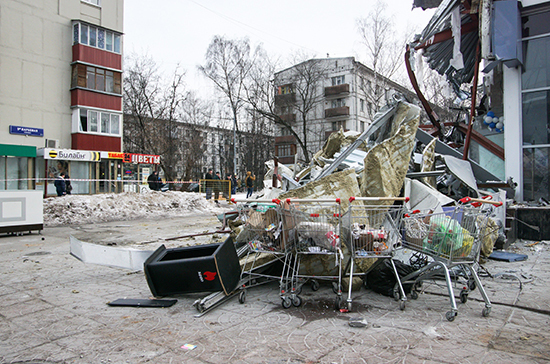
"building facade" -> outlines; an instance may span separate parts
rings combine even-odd
[[[82,194],[121,191],[124,172],[124,161],[140,160],[123,154],[122,86],[123,72],[123,0],[63,0],[25,1],[3,0],[0,15],[0,190],[31,189],[43,190],[45,196],[56,194],[52,181],[63,171],[72,178],[73,193]]]
[[[332,132],[342,129],[346,131],[351,130],[362,132],[371,124],[374,114],[396,93],[400,93],[411,99],[416,97],[410,90],[380,75],[351,57],[339,58],[312,59],[276,73],[275,78],[276,93],[275,104],[280,120],[275,130],[275,153],[282,163],[286,164],[308,160],[304,154],[308,153],[310,157],[322,147],[325,141]]]

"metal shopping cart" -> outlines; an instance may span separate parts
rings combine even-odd
[[[239,215],[236,220],[243,223],[241,232],[235,242],[246,245],[247,251],[240,263],[242,267],[240,285],[239,302],[244,304],[246,297],[246,289],[253,286],[270,281],[278,280],[283,307],[287,307],[292,304],[299,305],[291,299],[292,257],[289,241],[288,230],[291,219],[289,211],[281,206],[281,201],[276,199],[270,200],[246,200],[232,199],[231,201],[237,204]],[[277,267],[273,269],[275,262]]]
[[[485,306],[481,312],[484,317],[489,316],[491,309],[491,303],[481,283],[474,267],[478,262],[483,236],[490,233],[487,223],[489,216],[492,211],[491,206],[501,207],[502,203],[483,199],[474,199],[467,197],[459,200],[460,204],[454,207],[446,208],[440,213],[422,213],[418,211],[403,218],[403,247],[421,253],[433,259],[416,271],[402,278],[403,284],[412,283],[411,298],[416,299],[423,281],[434,281],[444,277],[452,309],[446,313],[446,319],[453,322],[458,312],[453,289],[453,280],[450,273],[451,270],[459,270],[460,274],[453,273],[453,278],[464,276],[468,282],[462,289],[460,293],[461,302],[466,303],[469,291],[477,286],[485,302]]]
[[[343,231],[342,236],[350,253],[350,283],[348,289],[347,310],[352,311],[352,288],[353,276],[358,274],[355,270],[355,260],[376,258],[378,264],[383,259],[389,259],[397,281],[398,289],[394,294],[395,299],[401,298],[400,308],[404,310],[406,298],[397,270],[392,258],[394,251],[401,243],[400,230],[400,223],[403,213],[403,204],[395,204],[399,201],[408,201],[408,197],[350,197],[350,205],[342,220]],[[366,278],[366,273],[376,266],[373,264],[368,270],[361,273]]]
[[[333,282],[332,288],[336,296],[334,306],[339,310],[342,303],[342,264],[343,256],[340,246],[341,214],[340,199],[286,199],[292,219],[292,227],[294,231],[292,248],[293,260],[292,258],[291,296],[292,304],[298,307],[301,303],[300,292],[305,282],[310,281],[314,291],[318,290],[320,286],[319,280],[328,280]],[[284,307],[289,306],[288,302],[283,302]],[[320,271],[318,267],[323,267],[326,271]],[[322,264],[309,264],[314,263],[322,262]]]

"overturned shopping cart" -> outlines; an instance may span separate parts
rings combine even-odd
[[[403,246],[432,258],[425,265],[414,272],[402,278],[403,284],[412,283],[411,298],[417,298],[423,281],[435,281],[443,277],[445,281],[450,301],[451,309],[445,313],[448,321],[454,320],[458,312],[453,289],[453,280],[450,273],[451,269],[458,269],[466,278],[467,282],[461,290],[460,295],[461,302],[466,303],[470,290],[478,287],[485,304],[481,314],[486,318],[491,312],[491,303],[478,277],[475,266],[478,262],[483,236],[492,232],[488,227],[487,222],[494,206],[501,206],[503,202],[498,202],[482,199],[474,199],[467,197],[460,200],[458,206],[443,208],[443,212],[435,213],[431,211],[424,213],[417,211],[403,219]]]

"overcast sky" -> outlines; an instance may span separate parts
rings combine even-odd
[[[261,42],[270,55],[280,57],[284,61],[288,61],[289,56],[299,50],[316,57],[340,57],[355,56],[357,61],[363,61],[365,52],[360,43],[355,20],[366,16],[377,0],[279,0],[275,1],[255,0],[126,0],[124,12],[124,51],[127,55],[133,52],[152,56],[163,71],[172,73],[177,64],[187,70],[187,89],[203,88],[207,83],[197,74],[197,65],[204,63],[204,57],[208,46],[215,35],[221,35],[232,39],[248,37],[254,46]],[[420,32],[429,21],[434,11],[412,10],[413,0],[386,0],[388,7],[388,14],[392,15],[398,31],[404,33],[407,28]]]

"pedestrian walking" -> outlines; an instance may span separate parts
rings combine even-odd
[[[247,194],[246,198],[247,198],[251,197],[254,191],[254,182],[256,178],[249,170],[245,179],[245,184],[247,188]]]

